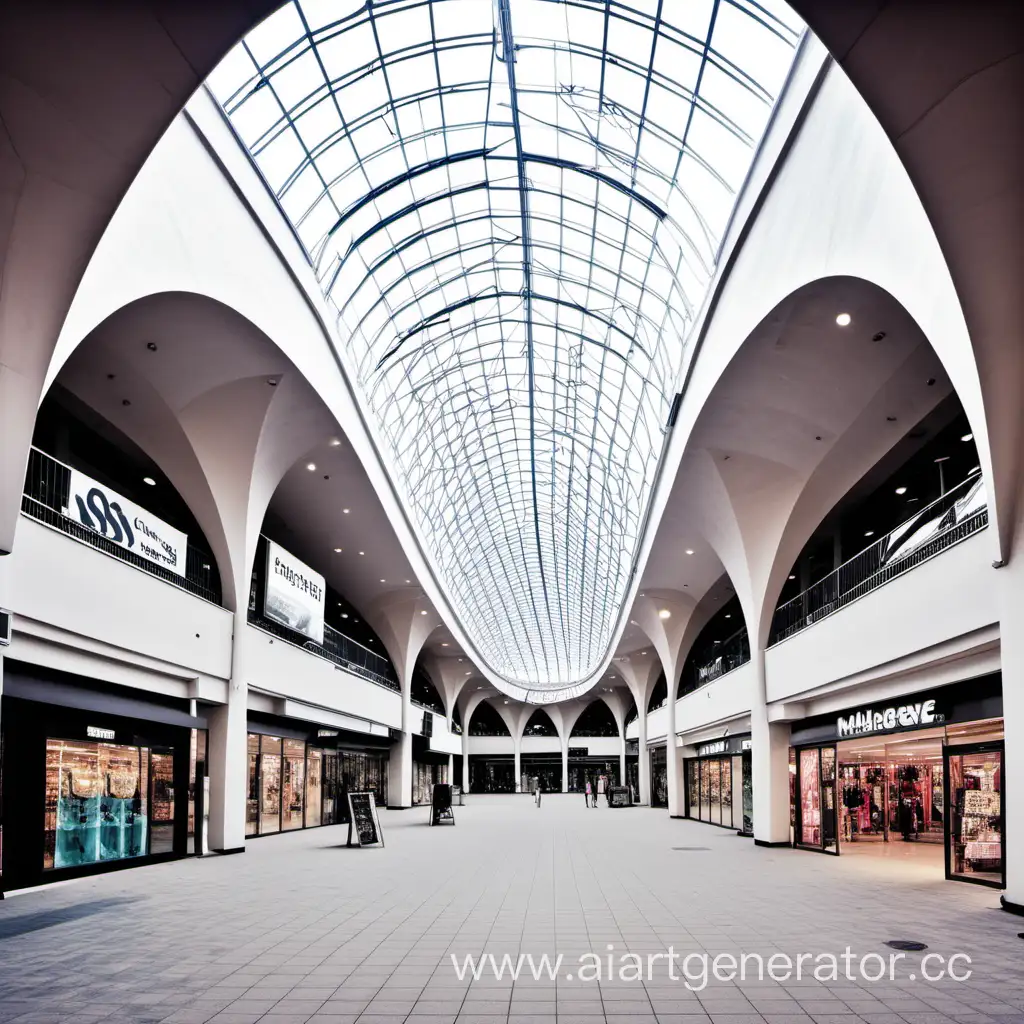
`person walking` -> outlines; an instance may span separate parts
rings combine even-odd
[[[585,803],[588,808],[591,805],[592,789],[590,780],[588,779],[585,784]],[[594,802],[596,806],[596,797]]]

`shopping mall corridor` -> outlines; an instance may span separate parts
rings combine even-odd
[[[733,832],[639,808],[585,808],[582,796],[547,796],[539,809],[529,796],[469,796],[452,826],[427,827],[427,808],[381,813],[385,848],[345,848],[345,825],[250,841],[244,855],[193,859],[96,876],[9,896],[0,906],[0,1022],[45,1022],[305,1022],[511,1022],[585,1024],[608,1020],[686,1024],[919,1024],[1024,1022],[1024,948],[1021,919],[999,911],[997,891],[944,881],[932,860],[827,856],[787,849],[760,849]],[[658,960],[651,977],[633,980],[619,971],[620,955],[667,952],[720,954],[841,953],[890,955],[893,939],[918,940],[938,954],[965,953],[972,959],[968,981],[911,982],[922,953],[910,954],[895,980],[819,980],[812,977],[712,982],[700,990],[700,961],[689,960],[689,977]],[[558,980],[458,979],[451,960],[484,952],[565,956]],[[582,953],[610,954],[615,967],[599,981],[566,980]]]

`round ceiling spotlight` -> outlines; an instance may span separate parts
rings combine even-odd
[[[869,531],[865,531],[864,535],[867,539],[875,535],[873,530],[867,530]]]
[[[425,616],[428,614],[427,610],[421,610],[420,612],[421,616]]]
[[[666,620],[671,618],[671,612],[669,609],[663,608],[658,611],[659,619]]]
[[[694,550],[692,549],[685,549],[685,554],[688,555],[692,555],[694,554]]]
[[[902,486],[895,489],[895,493],[898,495],[904,495],[907,491],[907,486]]]
[[[969,442],[973,440],[973,433],[969,432],[961,437],[961,442]]]
[[[342,553],[343,548],[339,547],[336,547],[333,549],[335,553]]]
[[[149,476],[143,478],[144,483],[150,486],[155,486],[156,484],[155,479]]]
[[[149,341],[146,346],[149,351],[153,352],[157,351],[158,347],[155,342]]]
[[[315,462],[307,463],[306,467],[308,471],[313,472],[317,469]]]
[[[840,312],[836,317],[835,321],[837,325],[843,327],[848,326],[852,320],[851,314],[844,312]]]
[[[341,445],[341,440],[337,438],[332,438],[329,442],[329,446],[333,447],[337,447]]]

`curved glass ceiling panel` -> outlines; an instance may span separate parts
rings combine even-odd
[[[539,701],[582,693],[608,654],[628,588],[669,416],[686,361],[688,331],[708,290],[722,234],[802,29],[787,6],[727,0],[379,0],[367,3],[300,0],[281,9],[248,35],[211,76],[211,87],[301,240],[337,319],[337,339],[423,545],[475,652],[507,691]]]

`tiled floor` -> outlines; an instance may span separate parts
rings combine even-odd
[[[762,849],[724,829],[668,819],[664,812],[640,808],[587,810],[581,797],[548,796],[539,810],[528,797],[469,797],[454,827],[427,828],[427,810],[381,813],[387,848],[344,849],[344,826],[257,840],[243,856],[212,857],[122,872],[19,895],[0,903],[0,1022],[157,1022],[238,1024],[319,1021],[334,1024],[452,1024],[586,1024],[638,1022],[682,1024],[1010,1024],[1024,1019],[1024,920],[1002,913],[994,890],[944,881],[933,859],[867,856],[835,858],[788,850]],[[694,992],[677,965],[673,981],[663,960],[651,980],[568,981],[573,963],[582,953],[659,953],[672,946],[681,959],[692,953],[826,953],[891,954],[885,940],[910,938],[928,943],[929,952],[969,954],[974,974],[968,982],[912,982],[921,954],[913,954],[896,981],[814,980],[812,960],[801,980],[774,980],[718,981]],[[565,955],[559,980],[458,980],[449,957],[485,952]],[[695,984],[702,966],[689,961]]]

